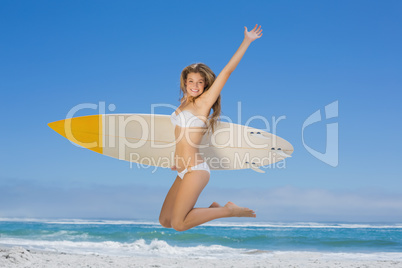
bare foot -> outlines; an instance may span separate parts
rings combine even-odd
[[[209,208],[218,208],[222,206],[216,202],[213,202],[210,206]]]
[[[256,217],[256,215],[254,211],[248,208],[242,207],[240,207],[235,204],[231,202],[229,202],[223,207],[227,207],[230,211],[230,215],[233,217]]]

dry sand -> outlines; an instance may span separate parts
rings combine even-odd
[[[30,250],[20,247],[6,248],[4,247],[0,249],[0,267],[90,267],[192,267],[300,267],[359,267],[364,268],[371,267],[375,268],[382,267],[402,267],[401,253],[367,254],[361,254],[305,252],[272,252],[260,254],[256,254],[253,256],[242,256],[232,259],[224,258],[226,259],[210,258],[206,257],[202,258],[187,258],[147,257],[126,257],[116,256],[73,254],[67,253]]]

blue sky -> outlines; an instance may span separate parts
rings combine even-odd
[[[130,168],[129,163],[110,158],[74,146],[47,127],[47,123],[65,118],[70,109],[81,103],[115,104],[115,113],[150,113],[152,104],[163,103],[178,105],[180,72],[187,65],[196,62],[206,63],[218,74],[242,42],[244,25],[250,29],[257,23],[263,26],[263,37],[252,44],[222,92],[222,113],[236,121],[238,102],[242,105],[242,124],[255,114],[268,118],[286,116],[278,125],[277,134],[292,143],[295,149],[293,157],[287,160],[285,169],[267,168],[264,175],[250,170],[213,172],[209,184],[199,199],[199,206],[208,206],[213,200],[224,204],[228,200],[257,209],[257,221],[402,221],[401,123],[402,53],[401,17],[402,3],[398,1],[210,1],[17,1],[1,1],[0,6],[0,48],[1,128],[0,217],[123,218],[156,220],[165,196],[176,175],[171,170]],[[317,159],[307,151],[302,142],[302,126],[309,115],[338,100],[340,116],[316,123],[305,130],[305,142],[317,151],[325,152],[327,123],[339,123],[339,166],[333,167]],[[88,109],[76,115],[97,114],[95,110]],[[255,121],[250,126],[263,128],[262,122]]]

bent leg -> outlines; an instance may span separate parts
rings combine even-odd
[[[209,172],[202,170],[195,171],[185,174],[175,198],[171,224],[173,228],[178,231],[184,231],[209,221],[220,218],[227,217],[255,217],[255,213],[251,209],[240,207],[229,201],[224,207],[214,205],[214,206],[207,208],[194,208],[197,200],[200,194],[209,181]]]
[[[171,220],[173,208],[177,193],[181,183],[182,179],[178,176],[177,176],[174,182],[166,196],[166,197],[162,206],[159,218],[159,221],[162,226],[166,228],[171,228]]]
[[[190,213],[193,210],[198,198],[200,194],[207,184],[209,180],[210,175],[207,171],[201,170],[195,170],[185,174],[177,193],[172,213],[172,226],[175,230],[179,231],[183,231],[189,229],[202,223],[208,221],[198,218],[192,217]]]

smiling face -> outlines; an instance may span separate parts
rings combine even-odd
[[[199,73],[197,73],[191,72],[190,74],[189,72],[185,83],[186,87],[186,91],[188,95],[189,96],[196,97],[200,95],[204,92],[205,84],[205,80],[203,76]]]

